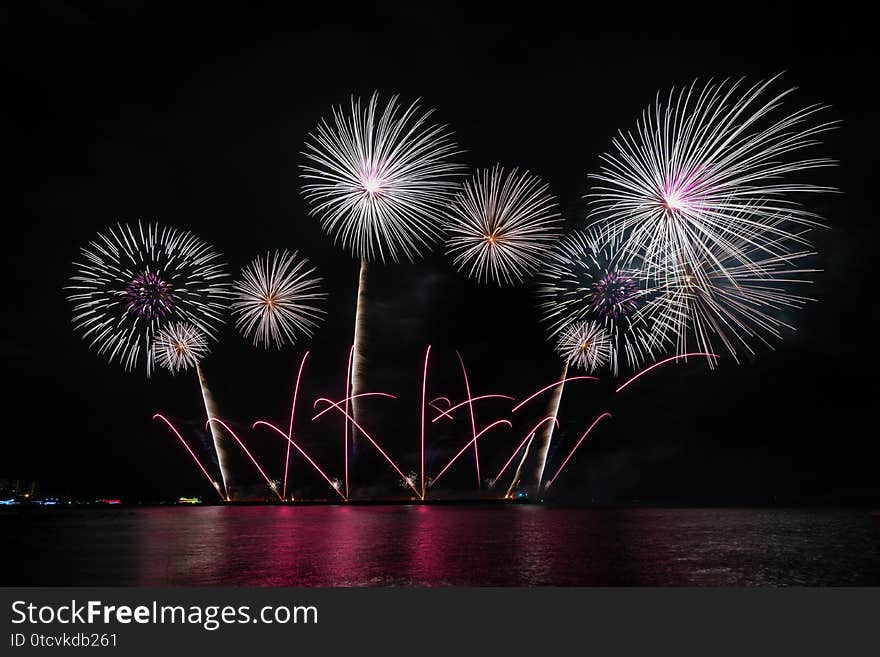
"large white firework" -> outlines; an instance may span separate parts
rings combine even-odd
[[[268,348],[272,346],[279,349],[285,344],[312,335],[323,319],[325,311],[320,305],[327,295],[321,289],[321,278],[315,275],[316,271],[305,258],[298,258],[298,253],[285,250],[259,256],[242,270],[240,279],[234,283],[235,298],[231,306],[236,326],[246,338],[252,339],[254,346]]]
[[[191,324],[184,322],[174,322],[160,330],[154,341],[155,360],[159,365],[164,367],[174,374],[198,366],[199,362],[209,353],[208,341],[200,330]]]
[[[501,284],[516,284],[536,271],[552,246],[561,235],[562,221],[555,197],[549,191],[549,185],[527,171],[520,172],[515,168],[507,174],[499,164],[491,170],[478,171],[476,176],[466,182],[451,204],[447,222],[447,253],[452,256],[454,266],[476,280]]]
[[[608,363],[611,357],[612,345],[610,337],[604,328],[598,322],[588,321],[569,324],[560,332],[557,348],[558,352],[568,365],[578,367],[589,372],[594,372]]]
[[[742,250],[740,237],[749,236],[749,243],[769,257],[782,255],[775,247],[780,239],[796,240],[800,229],[818,224],[820,218],[797,202],[805,194],[832,190],[803,181],[800,174],[835,164],[831,159],[810,156],[806,151],[821,143],[819,137],[837,124],[815,120],[826,107],[816,104],[792,111],[783,107],[792,90],[770,91],[778,76],[746,87],[743,80],[695,83],[662,97],[644,111],[633,132],[620,133],[613,143],[613,150],[603,155],[600,172],[590,177],[596,182],[589,193],[593,218],[605,223],[606,233],[619,239],[621,248],[630,257],[641,258],[652,276],[683,262],[701,262],[713,256],[733,265],[750,267],[752,254]]]
[[[656,350],[665,346],[659,337],[652,337],[647,326],[636,319],[640,309],[656,295],[656,289],[648,286],[637,263],[631,260],[625,265],[620,260],[614,242],[609,244],[596,228],[577,230],[567,235],[554,247],[537,276],[538,309],[553,339],[569,325],[580,322],[593,321],[603,326],[611,342],[609,365],[613,374],[618,374],[619,360],[624,359],[630,368],[636,368],[655,355]]]
[[[158,225],[138,222],[135,226],[121,223],[100,234],[81,250],[80,259],[74,263],[75,272],[66,288],[73,307],[73,326],[90,345],[113,362],[120,362],[127,371],[143,366],[149,378],[154,368],[154,340],[160,329],[174,321],[187,321],[212,340],[223,321],[229,294],[228,280],[221,257],[210,245],[188,232]]]
[[[426,250],[441,237],[439,219],[455,187],[454,178],[463,168],[451,159],[460,152],[446,126],[429,123],[432,111],[422,112],[417,102],[403,107],[395,95],[380,109],[378,92],[366,103],[353,97],[347,112],[342,106],[332,108],[332,121],[322,120],[306,142],[304,154],[308,161],[302,168],[304,196],[309,205],[310,214],[319,218],[325,231],[339,244],[363,260],[397,261],[403,258],[411,260]]]
[[[803,240],[800,234],[797,241],[780,240],[770,245],[783,255],[767,255],[765,246],[755,246],[750,238],[744,237],[733,242],[740,256],[732,257],[727,250],[715,245],[701,261],[681,260],[668,268],[654,297],[637,312],[637,320],[653,328],[652,338],[659,341],[673,340],[678,354],[685,354],[694,347],[702,352],[711,353],[723,350],[739,362],[741,354],[752,355],[758,345],[772,347],[774,342],[782,338],[784,330],[794,330],[790,316],[812,299],[798,291],[810,286],[810,278],[817,270],[808,266],[815,253],[808,249],[796,250]],[[741,264],[740,257],[746,257],[748,264]],[[710,364],[715,365],[716,357],[710,356]]]

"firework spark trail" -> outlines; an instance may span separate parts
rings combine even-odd
[[[545,487],[545,490],[550,487],[559,475],[574,453],[583,441],[591,432],[596,425],[605,417],[611,417],[611,414],[607,412],[602,412],[592,423],[583,435],[582,435],[554,475],[547,483]]]
[[[428,368],[431,345],[427,346],[423,370],[420,426],[420,477],[421,499],[424,500],[426,492],[425,483],[425,423],[426,401],[426,388]]]
[[[208,422],[207,426],[211,434],[216,457],[220,471],[223,490],[227,501],[230,501],[229,486],[228,454],[225,443],[220,434],[211,422],[217,415],[215,402],[209,389],[201,367],[197,362],[196,369]]]
[[[593,376],[575,376],[561,379],[540,389],[513,407],[511,412],[514,413],[520,408],[538,396],[551,389],[558,386],[562,386],[568,382],[578,380],[589,380],[598,381],[600,378]]]
[[[536,495],[539,493],[543,477],[553,433],[554,423],[548,423],[537,442],[536,459],[536,468],[534,476],[534,491]],[[548,415],[555,420],[557,419],[565,382],[568,370],[568,361],[566,361],[560,376],[560,384],[555,390],[549,402]]]
[[[617,388],[614,393],[618,393],[642,376],[650,371],[667,363],[675,361],[684,360],[686,361],[687,357],[699,357],[703,356],[709,358],[718,358],[717,354],[705,352],[692,352],[666,358],[644,369],[637,373]]]
[[[469,382],[463,359],[460,353],[456,351],[457,356],[460,363],[461,368],[466,388],[467,400],[472,430],[473,441],[478,490],[481,490],[481,480],[479,454],[476,438],[477,434],[476,429],[472,398]]]
[[[222,323],[230,291],[220,256],[206,243],[187,231],[138,222],[136,226],[120,223],[97,235],[81,252],[80,261],[74,263],[75,272],[65,289],[72,304],[74,329],[101,355],[105,355],[110,362],[118,361],[127,372],[143,365],[149,378],[154,368],[153,342],[157,334],[167,323],[177,320],[193,325],[210,339],[215,339]]]
[[[431,423],[435,423],[442,418],[446,417],[453,420],[452,412],[465,405],[467,405],[477,401],[494,398],[499,398],[513,401],[514,397],[502,394],[487,394],[474,397],[470,397],[459,403],[444,410],[432,405],[440,414],[433,419]]]
[[[222,501],[228,501],[221,490],[218,482],[211,477],[199,459],[183,438],[174,425],[162,414],[156,413],[152,419],[156,420],[157,418],[163,420],[166,424],[173,432],[184,446],[206,478],[219,495]]]
[[[476,443],[480,437],[496,426],[503,424],[507,424],[509,429],[512,427],[512,423],[505,419],[501,419],[492,423],[483,429],[478,433],[455,455],[432,481],[433,486],[439,479],[451,466],[471,445]]]
[[[293,429],[295,411],[302,373],[307,359],[310,352],[306,351],[301,361],[296,380],[291,410],[288,433],[288,440],[286,450],[284,469],[283,486],[282,498],[287,499],[286,491],[287,491],[288,472],[290,457],[290,447],[292,443]]]
[[[510,498],[513,490],[520,482],[522,470],[526,462],[532,446],[534,438],[534,436],[532,436],[526,445],[525,449],[509,486],[504,496],[506,498]]]
[[[326,403],[340,412],[358,429],[388,462],[392,467],[410,486],[417,496],[420,495],[418,490],[410,483],[408,478],[403,473],[397,465],[379,445],[363,428],[356,420],[345,412],[340,404],[329,399],[320,397],[317,401]]]
[[[349,428],[349,423],[348,419],[344,419],[343,423],[344,427],[344,443],[343,447],[344,459],[345,496],[350,497],[349,482],[349,440],[348,436]],[[347,362],[347,366],[344,395],[345,399],[345,406],[344,410],[347,418],[349,407],[349,398],[351,391],[351,369],[354,351],[354,344],[352,344]]]
[[[558,419],[552,416],[547,416],[538,422],[530,431],[526,433],[523,439],[513,451],[494,479],[496,484],[515,457],[527,442],[532,439],[535,432],[545,423],[549,421],[555,424],[558,429],[559,425]]]
[[[445,400],[447,404],[447,408],[451,407],[452,405],[451,401],[446,397],[439,397],[429,401],[429,404],[432,408],[440,413],[440,416],[431,421],[433,422],[442,417],[446,417],[452,421],[453,417],[448,410],[445,410],[436,403],[441,400]]]
[[[324,479],[343,500],[347,502],[347,496],[340,491],[338,485],[334,483],[310,456],[295,441],[276,426],[264,420],[258,420],[252,426],[252,430],[261,425],[265,426],[277,432],[281,437],[286,439],[289,445],[293,445],[302,455],[307,461]]]
[[[221,425],[236,441],[263,477],[271,491],[283,502],[283,499],[277,490],[277,485],[270,480],[262,468],[254,457],[241,440],[224,421],[215,417],[214,418],[210,418],[206,424],[206,427],[212,423],[215,422]]]
[[[362,259],[360,267],[358,291],[357,295],[356,310],[352,357],[350,372],[350,393],[353,399],[362,391],[361,376],[364,368],[363,349],[364,333],[365,329],[364,322],[364,317],[366,310],[367,280],[367,271],[368,267],[366,259]],[[351,416],[360,422],[360,405],[351,400]],[[355,444],[355,435],[352,431],[352,443]]]
[[[383,397],[393,399],[398,399],[395,395],[383,392],[367,392],[365,393],[360,393],[356,398],[373,397]],[[332,406],[328,406],[311,418],[313,422],[335,408]],[[335,403],[347,403],[354,399],[354,396],[349,396],[343,400],[339,400]],[[325,398],[318,398],[313,404],[313,409],[317,408],[317,404],[321,401],[325,401]]]

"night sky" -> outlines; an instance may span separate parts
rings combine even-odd
[[[4,387],[0,478],[38,479],[46,492],[141,499],[212,494],[176,439],[149,418],[157,409],[167,412],[198,442],[201,402],[194,373],[146,378],[102,361],[73,331],[63,289],[80,246],[116,220],[154,220],[191,230],[220,249],[234,275],[256,255],[275,248],[298,249],[319,267],[329,293],[328,318],[314,340],[277,352],[255,351],[228,323],[204,368],[221,412],[277,473],[283,448],[272,435],[250,431],[250,422],[263,416],[284,424],[302,350],[312,350],[305,376],[300,437],[334,474],[341,473],[341,422],[329,416],[312,425],[308,407],[316,396],[341,397],[354,311],[358,263],[328,240],[301,200],[298,170],[304,138],[331,106],[374,91],[421,99],[454,131],[471,170],[497,163],[528,168],[549,182],[569,226],[585,221],[587,181],[617,130],[630,128],[658,91],[706,76],[763,78],[785,70],[783,84],[798,86],[794,104],[827,103],[842,126],[819,152],[842,162],[811,181],[839,187],[843,193],[808,200],[832,227],[813,236],[820,254],[812,296],[820,299],[793,318],[800,330],[740,366],[724,357],[715,373],[698,361],[658,371],[615,399],[611,380],[566,388],[554,464],[596,414],[607,409],[615,416],[583,444],[557,484],[559,499],[603,503],[872,503],[880,499],[875,421],[877,317],[875,287],[878,60],[873,22],[857,14],[802,13],[795,4],[701,6],[697,15],[664,3],[652,9],[587,9],[577,15],[541,2],[522,14],[511,5],[388,9],[375,2],[356,10],[325,2],[289,15],[266,9],[181,9],[180,4],[30,2],[2,10],[4,102],[0,110],[6,166],[3,220],[4,319],[0,331]],[[429,394],[465,398],[454,350],[461,350],[475,395],[498,391],[520,397],[558,377],[560,364],[544,334],[528,287],[501,289],[464,280],[439,250],[417,263],[371,269],[367,388],[397,393],[401,399],[371,401],[366,417],[376,436],[410,472],[417,465],[419,384],[425,345],[433,344]],[[487,436],[482,448],[485,471],[495,471],[543,409],[543,401],[517,420],[514,431]],[[358,450],[354,483],[363,492],[399,492],[394,476],[363,444]],[[466,415],[432,435],[431,469],[436,471],[470,434]],[[297,494],[324,494],[320,481],[297,459],[292,470]],[[447,475],[448,490],[474,488],[473,463],[465,460]],[[506,415],[510,404],[490,402],[477,408],[480,425]],[[242,480],[256,480],[245,461],[239,463]]]

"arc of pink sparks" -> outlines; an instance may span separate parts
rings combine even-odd
[[[283,484],[282,498],[287,499],[286,491],[287,487],[289,462],[290,458],[290,451],[295,411],[301,377],[305,364],[310,352],[306,351],[302,359],[297,375],[292,403],[289,425],[288,435],[288,441],[286,449]]]
[[[418,496],[421,494],[415,487],[403,473],[396,464],[373,438],[361,427],[359,423],[344,410],[341,404],[326,398],[320,398],[316,401],[326,402],[344,415],[367,439],[388,462],[392,467]]]
[[[425,438],[426,386],[428,368],[431,345],[428,345],[425,356],[423,371],[421,407],[420,432],[420,477],[421,499],[424,500],[426,490],[425,487]]]
[[[440,417],[446,417],[453,420],[453,416],[446,410],[445,410],[436,403],[437,400],[431,400],[427,404],[440,413],[440,416],[434,420],[432,420],[432,423],[436,421]],[[443,397],[437,399],[448,399]],[[451,401],[449,404],[451,408]]]
[[[323,478],[338,495],[346,502],[347,498],[333,483],[333,482],[309,455],[293,440],[285,434],[282,430],[265,420],[258,420],[251,427],[255,429],[259,425],[265,426],[277,432],[280,436],[284,438],[298,450],[302,455]]]
[[[581,380],[592,380],[599,381],[598,377],[583,375],[585,376],[575,376],[562,379],[542,388],[514,406],[511,412],[516,412],[521,407],[533,399],[545,392],[553,388],[564,384],[570,381]]]
[[[211,477],[199,459],[183,438],[182,436],[173,424],[163,415],[157,412],[152,418],[154,420],[159,419],[163,420],[166,424],[178,438],[192,457],[199,468],[211,485],[216,490],[222,501],[226,501],[226,499],[220,490],[217,482],[213,479]]]
[[[494,422],[489,425],[482,430],[464,446],[434,478],[432,483],[435,483],[471,445],[476,443],[479,438],[496,426],[500,424],[507,424],[509,429],[512,427],[512,423],[508,420],[502,419]]]
[[[445,416],[452,418],[451,413],[461,407],[467,404],[478,401],[493,398],[501,398],[510,400],[514,400],[514,397],[502,394],[486,394],[466,399],[458,404],[452,406],[444,411],[440,409],[436,409],[441,413],[431,421],[433,424]]]
[[[474,450],[476,474],[477,476],[477,489],[481,490],[481,479],[478,447],[476,438],[477,434],[475,424],[475,417],[473,407],[472,396],[465,366],[461,355],[456,349],[456,354],[460,363],[465,384],[471,424]]]
[[[348,434],[349,424],[347,419],[344,423],[344,468],[345,490],[346,499],[350,495],[349,484],[349,444]],[[351,372],[354,350],[354,344],[352,344],[347,363],[347,367],[345,387],[345,414],[348,415],[349,403],[349,397],[351,390]]]
[[[268,486],[279,499],[283,501],[283,499],[273,484],[257,461],[241,440],[224,421],[218,418],[209,418],[206,423],[206,427],[213,421],[219,423],[236,441],[250,459],[260,473],[262,475]]]
[[[598,423],[606,417],[611,417],[610,412],[603,412],[594,420],[569,453],[559,468],[551,479],[547,483],[545,486],[545,490],[551,486],[580,445]]]
[[[618,393],[645,374],[654,369],[672,361],[677,361],[691,356],[696,357],[700,357],[701,356],[718,358],[717,354],[706,352],[691,352],[666,358],[642,370],[629,379],[615,390],[615,393]]]
[[[365,397],[370,397],[379,396],[393,399],[397,399],[396,395],[382,392],[368,392],[366,393],[361,393],[347,397],[345,400],[341,400],[337,403],[349,402],[354,399]],[[314,421],[334,408],[332,406],[328,406],[311,418]],[[315,400],[313,407],[314,409],[320,401],[328,401],[324,398],[320,398]]]
[[[526,433],[523,439],[514,450],[495,478],[496,483],[499,480],[507,468],[520,450],[530,438],[543,424],[549,420],[555,423],[557,430],[559,427],[559,422],[554,416],[547,416],[535,425],[530,431]]]

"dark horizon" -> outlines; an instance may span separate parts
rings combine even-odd
[[[700,360],[663,368],[615,398],[611,380],[565,391],[555,464],[596,414],[609,408],[614,417],[585,442],[554,489],[562,501],[591,503],[876,504],[880,499],[876,470],[880,447],[872,435],[877,357],[873,335],[878,315],[871,296],[875,211],[871,200],[878,91],[873,83],[880,60],[867,16],[810,14],[790,3],[732,14],[706,6],[697,14],[592,7],[577,15],[549,8],[528,15],[479,9],[312,9],[282,16],[262,9],[215,10],[210,15],[174,5],[42,2],[4,10],[4,70],[10,102],[2,109],[12,164],[4,272],[9,294],[0,342],[5,378],[5,433],[0,478],[40,480],[46,493],[141,499],[212,493],[173,435],[149,418],[161,410],[192,431],[202,412],[195,375],[126,373],[95,355],[74,331],[63,289],[80,246],[116,221],[154,221],[192,231],[218,248],[233,277],[256,255],[275,249],[297,249],[318,267],[329,295],[328,317],[313,340],[279,352],[255,350],[228,322],[203,367],[222,415],[243,430],[264,459],[283,448],[249,425],[264,416],[284,424],[300,357],[311,350],[299,411],[303,420],[316,396],[341,397],[357,287],[357,263],[326,236],[301,199],[299,172],[303,139],[330,107],[373,91],[422,99],[455,133],[470,171],[497,163],[529,169],[549,182],[569,227],[585,222],[587,179],[618,130],[628,130],[657,93],[701,77],[763,79],[784,71],[779,87],[798,86],[789,106],[828,103],[828,117],[843,123],[815,153],[839,160],[838,168],[817,172],[810,180],[842,191],[806,200],[830,227],[815,233],[819,270],[810,294],[818,300],[790,318],[799,330],[739,366],[725,353],[714,373]],[[381,441],[409,473],[417,464],[421,371],[425,345],[432,344],[431,393],[464,399],[455,352],[462,352],[475,395],[498,391],[518,398],[556,379],[561,365],[547,340],[528,287],[504,288],[477,284],[454,272],[440,248],[421,261],[371,268],[367,388],[398,393],[400,400],[372,405],[366,415]],[[340,473],[341,422],[336,418],[302,428],[305,440],[334,474]],[[493,471],[544,409],[540,403],[510,431],[479,443]],[[395,475],[361,446],[355,480],[377,483],[377,492],[399,493]],[[465,417],[436,435],[430,463],[436,469],[470,437]],[[294,473],[303,490],[323,495],[322,483],[295,457]],[[447,474],[449,487],[474,488],[472,462]],[[487,403],[477,422],[508,416],[504,404]]]

